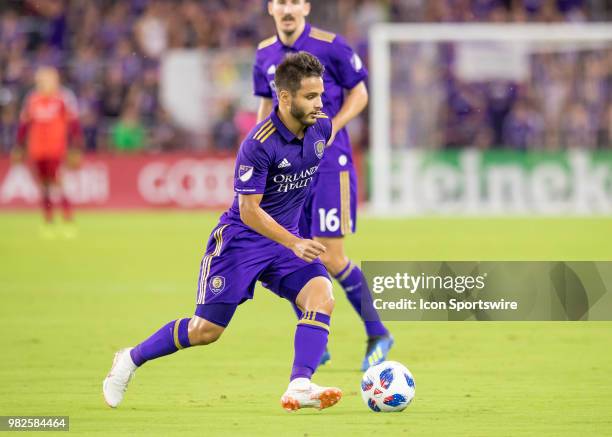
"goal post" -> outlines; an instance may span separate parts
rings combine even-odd
[[[416,187],[406,187],[407,181],[402,182],[402,169],[411,166],[401,160],[422,158],[422,154],[432,153],[431,145],[418,144],[410,146],[402,144],[392,146],[391,132],[393,115],[391,105],[393,94],[392,88],[401,89],[401,85],[392,84],[392,72],[395,62],[400,62],[400,58],[395,58],[391,48],[395,45],[408,44],[437,45],[441,43],[467,44],[480,43],[513,45],[529,52],[531,47],[546,44],[566,48],[594,47],[600,50],[610,50],[612,46],[612,27],[609,23],[561,24],[420,24],[380,23],[371,27],[369,35],[370,102],[370,183],[370,211],[376,215],[414,215],[444,212],[485,214],[489,211],[480,200],[468,202],[471,206],[454,208],[431,208],[414,205],[410,198],[410,191]],[[590,212],[585,210],[577,210],[572,206],[577,200],[567,199],[566,204],[559,207],[559,213]],[[606,192],[608,204],[594,211],[606,213],[612,212],[612,193]],[[516,212],[529,214],[534,211],[528,206]],[[468,161],[470,155],[481,153],[469,149],[465,151]],[[455,149],[458,154],[464,149]]]

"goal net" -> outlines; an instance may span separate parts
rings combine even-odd
[[[446,214],[461,215],[518,214],[523,215],[612,214],[612,25],[603,24],[376,24],[369,33],[370,99],[370,149],[369,196],[372,212],[379,215],[427,215]]]

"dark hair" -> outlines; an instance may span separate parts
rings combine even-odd
[[[322,77],[325,69],[318,58],[304,51],[293,54],[289,54],[277,68],[275,74],[275,84],[278,91],[282,90],[286,90],[294,94],[301,86],[301,81],[306,78],[313,77]]]

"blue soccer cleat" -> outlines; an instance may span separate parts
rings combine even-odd
[[[364,371],[370,367],[378,364],[386,360],[386,358],[394,342],[394,338],[390,335],[373,337],[369,338],[365,357],[360,370]]]
[[[319,364],[319,366],[326,364],[331,358],[331,355],[328,349],[326,348],[322,356],[321,357]]]

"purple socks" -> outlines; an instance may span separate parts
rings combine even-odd
[[[290,381],[299,378],[305,378],[310,379],[312,375],[318,366],[327,344],[329,331],[330,320],[330,316],[325,314],[313,311],[306,311],[298,322],[294,339],[294,361]]]
[[[364,323],[366,331],[368,337],[385,336],[389,334],[388,330],[386,329],[374,307],[371,295],[367,285],[367,282],[362,272],[358,266],[349,261],[347,265],[334,277],[341,285],[345,291],[346,295],[354,309],[360,316]],[[362,303],[364,304],[362,309]]]
[[[188,336],[188,325],[191,318],[183,318],[168,323],[143,342],[139,344],[130,351],[130,355],[135,365],[140,366],[147,361],[171,354],[180,349],[191,347]]]

